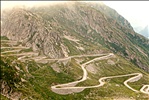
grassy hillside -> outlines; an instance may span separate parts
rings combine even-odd
[[[86,89],[83,92],[66,95],[60,95],[55,93],[51,91],[51,86],[58,84],[66,83],[78,80],[82,77],[83,73],[81,67],[78,63],[78,61],[82,64],[95,58],[97,57],[90,57],[72,58],[71,60],[65,61],[50,61],[47,63],[40,63],[35,61],[31,58],[29,57],[25,62],[23,61],[17,60],[18,56],[8,56],[11,54],[7,53],[6,52],[5,56],[1,56],[2,76],[1,82],[7,82],[8,87],[11,87],[11,93],[9,88],[5,88],[9,94],[13,95],[14,92],[21,93],[23,94],[19,97],[22,99],[24,98],[31,99],[38,99],[43,100],[47,99],[52,100],[80,100],[80,98],[83,100],[94,100],[99,99],[104,100],[108,100],[116,98],[131,98],[136,99],[147,100],[148,99],[147,95],[140,93],[136,93],[128,88],[122,83],[126,80],[131,76],[127,77],[108,79],[106,80],[106,84],[103,86],[98,88]],[[94,68],[95,69],[95,73],[94,73],[89,70],[87,70],[88,72],[88,76],[87,80],[78,84],[77,86],[88,86],[95,85],[99,84],[98,79],[102,77],[109,76],[128,74],[132,73],[136,73],[138,72],[143,74],[143,76],[139,81],[132,83],[128,84],[137,90],[139,90],[143,85],[144,84],[149,84],[149,79],[148,81],[149,74],[138,68],[134,65],[128,61],[117,55],[113,58],[112,58],[105,60],[96,61],[86,66],[90,66]],[[55,64],[60,70],[60,72],[58,72],[52,68]],[[29,52],[24,49],[20,54],[22,53]],[[12,54],[16,54],[15,52]],[[5,49],[3,52],[6,51]],[[21,80],[24,79],[25,81]],[[108,63],[111,62],[113,63]]]

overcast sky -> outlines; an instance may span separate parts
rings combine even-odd
[[[104,1],[102,2],[114,9],[125,18],[130,22],[133,27],[138,27],[143,28],[147,25],[149,25],[149,1]],[[51,4],[61,2],[68,2],[66,1],[1,1],[1,8],[2,10],[8,8],[8,9],[13,7],[25,5],[25,6],[29,7],[40,5],[45,5],[51,3]],[[96,2],[98,2],[97,0]],[[139,28],[138,29],[139,31]]]
[[[113,8],[120,14],[130,22],[133,27],[141,27],[143,28],[147,25],[149,25],[149,1],[104,1],[104,3],[112,8]]]

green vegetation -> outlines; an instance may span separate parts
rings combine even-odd
[[[76,93],[67,95],[60,95],[55,93],[51,91],[51,86],[53,85],[66,83],[74,81],[79,80],[82,78],[83,72],[80,65],[77,63],[77,59],[82,59],[82,64],[86,62],[95,58],[97,57],[91,57],[73,58],[70,60],[66,62],[61,61],[57,61],[46,63],[45,64],[36,62],[33,60],[27,60],[24,62],[18,61],[16,56],[11,56],[7,59],[7,53],[6,57],[2,57],[1,61],[3,78],[1,80],[8,82],[9,86],[12,87],[13,91],[21,92],[22,94],[21,98],[35,99],[46,100],[44,99],[55,100],[80,100],[80,98],[83,100],[94,100],[98,99],[105,100],[109,100],[112,98],[121,97],[132,98],[130,97],[137,99],[147,100],[147,98],[144,94],[138,93],[136,93],[130,90],[125,86],[124,86],[123,82],[129,78],[129,77],[116,78],[112,79],[108,79],[106,80],[106,84],[103,86],[98,88],[86,89],[80,93]],[[149,80],[146,79],[149,75],[142,70],[136,67],[136,66],[120,57],[116,56],[116,58],[111,58],[107,60],[105,60],[95,61],[94,64],[97,71],[97,73],[93,74],[89,72],[88,73],[88,77],[90,78],[85,81],[78,84],[77,86],[87,86],[98,85],[99,83],[98,81],[100,77],[109,76],[127,74],[139,72],[143,73],[144,77],[138,81],[133,83],[129,83],[132,87],[138,90],[142,87],[142,84],[148,84]],[[53,64],[55,64],[61,69],[60,73],[57,72],[52,69]],[[111,60],[116,63],[113,65],[107,63],[108,60]],[[22,50],[21,52],[29,52],[32,50],[30,49],[26,51]],[[22,78],[26,80],[26,82],[22,82],[20,79]],[[17,65],[20,69],[20,72],[15,66]],[[16,73],[20,73],[19,74],[16,78]]]
[[[13,88],[15,86],[15,82],[17,85],[20,81],[20,76],[16,74],[18,73],[16,73],[17,71],[14,66],[10,65],[9,63],[9,59],[5,58],[0,58],[3,60],[0,60],[1,68],[1,80],[6,81],[9,86]]]
[[[10,40],[5,36],[1,36],[1,40]]]
[[[70,51],[69,55],[76,55],[80,54],[76,47],[73,45],[72,45],[71,41],[66,40],[68,39],[63,39],[64,43],[68,48]]]
[[[126,53],[126,48],[124,47],[119,46],[121,45],[116,45],[115,43],[111,43],[109,42],[110,45],[109,48],[112,47],[114,48],[114,52],[117,53],[118,52],[122,52],[124,56],[128,56],[127,51]]]
[[[1,100],[9,100],[9,99],[1,94],[0,93]]]
[[[27,52],[32,52],[33,51],[32,48],[28,48],[30,49],[23,49],[18,53]]]

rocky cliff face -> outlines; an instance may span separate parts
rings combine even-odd
[[[138,66],[143,69],[149,72],[149,41],[143,37],[135,33],[130,25],[130,23],[121,16],[115,11],[108,7],[102,4],[89,4],[77,2],[67,3],[50,6],[39,7],[26,10],[12,10],[5,20],[2,29],[2,35],[6,36],[10,39],[15,40],[22,42],[27,46],[32,47],[34,51],[38,51],[52,58],[57,58],[77,54],[88,53],[111,52],[111,51],[120,55],[131,61]]]
[[[107,18],[110,22],[111,23],[116,23],[114,24],[118,23],[122,26],[132,30],[133,29],[129,22],[122,16],[118,14],[115,10],[105,5],[104,3],[100,2],[98,3],[87,3],[88,5],[95,9],[96,9],[101,12],[106,16],[107,16]],[[113,20],[114,18],[114,22]]]
[[[14,9],[8,14],[11,14],[6,17],[2,26],[2,35],[6,36],[10,39],[12,40],[16,40],[23,43],[25,45],[31,47],[34,51],[38,51],[39,53],[44,54],[52,58],[55,58],[64,57],[64,55],[61,48],[60,49],[61,41],[61,40],[58,34],[57,35],[57,31],[52,30],[52,28],[49,23],[42,18],[40,16],[33,13],[29,11],[27,11],[23,9]]]

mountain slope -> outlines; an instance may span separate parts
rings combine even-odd
[[[84,100],[93,99],[101,99],[105,100],[105,98],[109,99],[113,98],[114,99],[131,99],[131,98],[135,99],[148,100],[148,95],[140,92],[143,86],[149,84],[149,79],[148,81],[149,74],[138,68],[134,65],[121,57],[115,55],[111,53],[110,54],[106,53],[95,54],[85,55],[72,56],[72,58],[68,57],[60,59],[50,59],[44,56],[32,55],[34,52],[23,46],[19,43],[8,39],[3,37],[1,43],[2,50],[1,59],[2,74],[3,76],[1,80],[2,87],[1,92],[3,98],[7,97],[11,99],[35,99],[46,100],[44,99],[61,100],[65,99],[67,100],[71,99],[80,100],[80,98]],[[70,83],[70,82],[79,81],[84,76],[81,67],[82,69],[83,65],[87,73],[87,79],[77,84],[76,87],[86,87],[93,86],[93,88],[83,89],[85,90],[78,93],[74,92],[75,93],[67,94],[68,93],[76,90],[68,90],[70,89],[64,90],[58,89],[58,92],[54,91],[51,87],[57,84]],[[139,79],[137,78],[131,82],[127,83],[131,88],[139,92],[133,91],[125,86],[124,82],[134,76],[129,75],[134,73],[139,73],[142,75]],[[99,85],[99,79],[104,79],[100,82],[104,83],[104,85],[99,87],[95,87],[94,86]],[[102,77],[108,77],[113,75],[113,78],[109,79],[105,79]],[[14,51],[14,50],[22,49],[18,52]],[[123,77],[120,75],[125,75]]]
[[[37,12],[36,11],[36,9],[32,9],[34,10],[32,11],[38,13],[45,19],[55,21],[65,28],[65,29],[69,29],[72,31],[76,32],[78,36],[85,37],[83,38],[90,40],[88,41],[93,43],[92,44],[96,43],[106,47],[116,53],[117,51],[121,55],[131,60],[136,61],[135,63],[147,71],[149,71],[148,67],[149,63],[147,60],[149,60],[149,40],[146,39],[141,36],[136,34],[132,29],[132,28],[128,22],[123,18],[123,20],[116,19],[114,18],[119,18],[118,14],[116,14],[116,17],[109,17],[104,14],[102,9],[96,9],[87,4],[77,2],[72,4],[61,5],[54,7],[55,6],[49,7],[45,7],[45,9],[44,10],[39,8],[37,8]],[[105,7],[102,3],[100,8]],[[145,61],[147,63],[145,64],[140,64]],[[123,25],[122,21],[123,23],[124,21],[125,25]],[[53,9],[54,10],[49,10],[49,9]],[[143,56],[140,58],[138,57]],[[40,12],[41,10],[42,14]],[[136,40],[133,39],[136,38]]]
[[[2,35],[6,35],[9,39],[16,40],[23,43],[25,45],[33,48],[34,51],[38,51],[39,53],[44,54],[52,58],[55,58],[64,57],[64,55],[61,48],[60,49],[61,44],[61,40],[57,33],[57,31],[52,30],[49,23],[47,23],[44,19],[37,15],[28,11],[21,9],[14,9],[5,21],[5,23],[3,23],[2,30]]]
[[[148,100],[148,95],[139,91],[145,85],[149,84],[148,76],[149,78],[149,40],[134,32],[128,21],[126,20],[114,10],[101,3],[97,4],[92,4],[77,2],[71,2],[54,5],[37,7],[29,9],[24,9],[16,8],[6,12],[5,13],[2,20],[1,47],[1,62],[3,74],[1,81],[3,87],[1,90],[1,95],[11,98],[23,99],[58,100],[67,100],[73,99],[93,100],[98,99],[108,100],[112,98],[115,99],[131,99]],[[57,91],[62,93],[58,94],[52,90],[52,86],[59,84],[69,83],[75,81],[80,82],[75,87],[95,86],[99,84],[99,79],[103,77],[116,76],[120,76],[123,75],[129,75],[125,77],[119,77],[102,80],[105,84],[101,87],[92,88],[88,88],[78,93],[73,92],[67,88],[68,91],[62,89]],[[140,92],[133,91],[124,85],[124,82],[130,78],[129,74],[133,73],[141,73],[142,76],[128,82],[128,86]],[[71,94],[65,95],[66,96],[60,95],[66,92],[72,92]],[[57,89],[66,87],[61,85],[60,85]],[[11,80],[6,79],[8,76]]]
[[[67,3],[44,7],[33,8],[29,11],[25,11],[21,10],[21,11],[14,10],[12,15],[8,16],[8,19],[11,19],[3,22],[4,24],[2,29],[2,35],[6,36],[10,39],[17,40],[21,42],[23,40],[24,43],[33,47],[33,49],[43,52],[42,54],[44,54],[52,58],[57,58],[66,56],[70,55],[86,53],[95,53],[99,52],[108,51],[107,48],[133,62],[141,68],[149,72],[148,62],[149,58],[149,41],[141,36],[135,33],[130,25],[124,18],[114,11],[108,7],[102,4],[98,4],[98,7],[94,4],[89,4],[77,2],[72,3],[68,4]],[[74,38],[78,41],[76,41],[70,38]],[[113,14],[109,14],[110,11]],[[17,20],[11,20],[15,18]],[[14,36],[11,36],[13,32]],[[15,25],[11,25],[15,23]],[[27,32],[28,34],[24,33]]]

